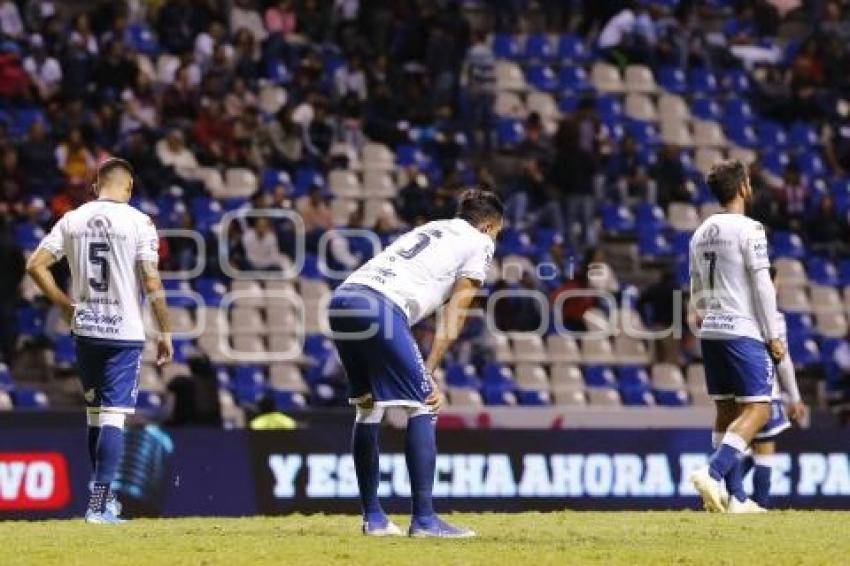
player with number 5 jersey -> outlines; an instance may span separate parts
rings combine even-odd
[[[379,475],[379,429],[386,407],[403,407],[409,415],[406,437],[406,460],[411,483],[412,519],[408,532],[411,536],[454,538],[473,536],[471,531],[449,525],[435,515],[431,500],[436,458],[435,419],[442,402],[442,396],[432,376],[447,349],[457,337],[463,325],[468,307],[485,278],[494,250],[494,241],[502,226],[503,205],[496,195],[488,191],[468,190],[461,195],[456,218],[429,222],[405,234],[351,275],[335,292],[330,304],[329,319],[337,349],[351,387],[351,402],[356,408],[352,450],[363,512],[363,534],[375,536],[401,535],[402,531],[386,517],[378,499]],[[441,315],[427,360],[423,360],[409,327],[445,304],[446,308]]]
[[[90,499],[86,519],[91,524],[119,524],[120,507],[111,491],[111,483],[115,480],[123,451],[123,431],[126,414],[134,412],[145,332],[140,301],[143,289],[147,294],[158,325],[158,364],[168,363],[173,354],[166,303],[158,270],[158,235],[151,219],[128,204],[133,187],[132,168],[127,161],[111,157],[100,165],[94,191],[98,198],[64,215],[53,227],[28,262],[27,271],[48,299],[60,308],[73,334],[76,348],[78,373],[82,382],[87,409],[89,455],[93,470]],[[50,271],[50,265],[67,258],[71,276],[70,296],[60,289]]]

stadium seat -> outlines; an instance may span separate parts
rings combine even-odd
[[[684,388],[685,382],[680,369],[677,365],[666,363],[657,363],[652,366],[651,374],[652,378],[652,385],[653,389],[670,390],[676,390]]]
[[[237,197],[249,197],[255,193],[258,187],[258,181],[255,175],[250,169],[242,168],[231,168],[226,170],[225,175],[225,185],[226,195],[228,198]]]
[[[674,67],[661,67],[656,74],[656,79],[658,83],[664,90],[677,95],[684,95],[688,93],[688,88],[685,74],[681,69]]]
[[[693,137],[694,145],[701,148],[708,147],[722,148],[726,146],[727,142],[720,125],[713,121],[699,120],[692,121],[693,129]]]
[[[792,126],[789,135],[789,139],[792,146],[798,148],[812,148],[820,144],[820,137],[815,129],[811,125],[801,122],[795,122]]]
[[[520,97],[517,93],[508,91],[503,91],[496,94],[493,111],[497,116],[516,119],[522,119],[527,115],[527,111],[525,105]]]
[[[788,285],[800,286],[806,284],[808,280],[804,269],[801,262],[795,259],[787,258],[779,258],[774,261],[774,266],[776,270],[776,282],[777,286]]]
[[[610,204],[602,206],[602,227],[606,234],[613,235],[620,235],[633,233],[636,225],[634,216],[626,206],[614,204]]]
[[[555,57],[555,50],[550,39],[546,34],[540,33],[533,33],[526,36],[524,55],[526,59],[533,61],[547,62],[551,60]]]
[[[777,304],[780,310],[787,312],[804,313],[813,313],[811,304],[804,288],[790,285],[779,285],[777,291]]]
[[[512,406],[517,405],[517,399],[514,391],[505,389],[500,387],[488,387],[486,384],[481,391],[481,397],[485,405],[492,406]]]
[[[230,335],[264,335],[268,333],[266,325],[259,310],[254,307],[237,307],[231,310],[230,317]]]
[[[526,81],[520,68],[516,63],[505,61],[498,61],[495,68],[496,88],[497,91],[517,91],[522,92],[527,90]]]
[[[816,315],[817,324],[816,328],[819,335],[834,338],[842,338],[848,335],[848,323],[845,315],[841,310],[829,312],[821,312]]]
[[[619,391],[622,403],[625,406],[649,406],[654,405],[654,399],[651,392],[646,389],[637,387],[639,388],[620,388]]]
[[[271,388],[269,392],[273,399],[277,410],[285,412],[290,411],[296,411],[304,409],[307,405],[307,400],[303,392],[299,391],[281,390],[277,388]]]
[[[514,392],[515,398],[517,402],[520,406],[549,406],[552,402],[552,396],[548,390],[527,390],[519,389]]]
[[[619,69],[613,65],[602,62],[598,62],[593,64],[591,71],[591,81],[596,90],[601,92],[622,93],[626,90]]]
[[[491,39],[491,47],[495,56],[500,59],[518,59],[522,57],[522,51],[518,39],[513,35],[505,33],[495,33]]]
[[[551,67],[544,65],[533,65],[526,67],[525,75],[526,83],[535,89],[545,92],[553,92],[558,89],[558,79]]]
[[[686,232],[694,232],[700,223],[699,215],[696,209],[693,205],[687,203],[673,202],[668,206],[667,217],[672,228],[679,231]]]
[[[515,369],[516,382],[519,387],[526,390],[549,390],[549,380],[545,370],[540,364],[523,363],[517,365]]]
[[[13,409],[14,407],[12,399],[9,393],[0,389],[0,411],[8,411]]]
[[[649,375],[644,367],[635,365],[626,365],[617,369],[618,382],[619,388],[640,388],[649,389]]]
[[[788,347],[790,355],[795,367],[802,368],[810,367],[818,364],[821,360],[820,353],[817,342],[813,339],[793,336],[789,334],[788,341]]]
[[[716,121],[721,119],[723,115],[723,111],[718,103],[713,98],[697,98],[692,101],[691,108],[691,113],[693,117],[702,120],[709,120]]]
[[[526,107],[529,112],[535,112],[540,115],[542,119],[557,119],[561,116],[554,98],[550,94],[543,92],[530,92],[526,99]]]
[[[693,67],[688,72],[688,87],[691,92],[697,94],[703,94],[707,95],[716,93],[718,89],[718,85],[716,77],[708,69],[697,67]]]
[[[707,389],[705,371],[704,366],[699,363],[692,363],[687,366],[686,373],[687,386],[690,391],[699,390],[706,391]],[[676,380],[673,378],[667,381],[672,384]],[[661,378],[662,381],[667,378]]]
[[[665,121],[661,123],[661,139],[664,144],[680,147],[691,147],[694,143],[690,130],[685,122]]]
[[[465,388],[476,389],[480,388],[481,384],[476,374],[475,366],[469,364],[451,364],[446,368],[445,375],[446,385],[457,388]]]
[[[580,63],[586,61],[589,56],[582,39],[576,35],[568,34],[562,34],[559,38],[557,48],[557,57],[561,62],[576,63]]]
[[[554,364],[551,369],[550,383],[552,389],[574,388],[582,389],[585,383],[582,372],[578,366],[570,364]]]
[[[812,315],[803,313],[788,312],[784,314],[787,327],[789,333],[799,336],[811,337],[815,332],[814,324]]]
[[[525,332],[523,333],[512,333],[510,337],[511,339],[514,356],[514,360],[518,363],[526,362],[537,363],[543,363],[547,361],[546,350],[542,339],[538,334],[531,332]]]
[[[658,87],[651,69],[643,65],[638,65],[634,64],[626,66],[625,73],[625,88],[627,92],[634,93],[654,94],[658,91]]]
[[[839,283],[838,276],[838,272],[835,266],[828,258],[816,257],[809,257],[806,263],[808,276],[809,280],[815,283],[826,286],[837,286]]]
[[[616,389],[600,388],[592,388],[586,391],[590,405],[596,407],[603,407],[611,409],[621,407],[622,403],[619,395]]]
[[[0,362],[0,390],[8,391],[14,388],[14,384],[12,375],[8,367],[5,363]]]
[[[619,333],[614,340],[614,356],[616,364],[647,364],[650,359],[650,354],[644,341],[633,337],[623,333]]]
[[[583,389],[564,388],[553,390],[554,404],[558,406],[574,407],[579,406],[583,406],[587,404],[587,398]]]
[[[683,390],[655,390],[653,392],[655,404],[660,406],[669,407],[682,407],[690,404],[689,400],[688,393]]]
[[[41,390],[21,387],[17,387],[10,393],[15,408],[20,409],[41,410],[49,408],[49,400],[47,395]]]
[[[593,338],[583,337],[581,340],[581,355],[583,363],[599,365],[602,364],[606,365],[614,363],[615,358],[610,340],[606,338]]]
[[[796,233],[785,231],[774,231],[771,235],[770,241],[772,248],[772,255],[776,258],[782,258],[803,259],[807,254],[802,238]]]
[[[584,93],[592,91],[593,87],[588,78],[587,73],[584,68],[579,67],[563,66],[558,73],[558,89],[561,91],[566,91],[574,93]],[[560,107],[561,111],[566,111],[562,100]]]
[[[363,197],[363,189],[356,174],[351,171],[343,170],[334,170],[329,173],[328,181],[331,192],[337,197],[355,199]]]
[[[584,370],[584,378],[585,384],[589,387],[616,387],[617,383],[614,371],[610,367],[602,366],[587,366]]]
[[[448,387],[446,392],[447,392],[448,399],[452,407],[470,407],[477,408],[482,406],[483,402],[480,393],[475,390],[463,388]]]
[[[365,171],[375,170],[380,171],[392,171],[395,167],[395,156],[391,150],[385,145],[380,143],[371,142],[366,144],[363,148],[362,164]]]

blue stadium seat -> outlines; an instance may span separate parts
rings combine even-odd
[[[264,190],[271,190],[278,185],[283,185],[291,189],[292,187],[292,182],[290,176],[286,171],[267,168],[263,170],[261,177],[261,188]]]
[[[837,286],[839,282],[837,269],[833,263],[826,258],[816,256],[810,258],[806,263],[808,276],[810,280],[820,285],[833,286]]]
[[[471,364],[452,363],[446,368],[445,379],[447,385],[453,387],[478,389],[481,385],[476,373],[475,367]]]
[[[304,344],[304,354],[316,361],[319,365],[324,364],[327,359],[333,355],[335,351],[332,341],[328,338],[320,334],[310,334],[305,337]]]
[[[844,376],[843,372],[838,366],[834,359],[836,350],[844,344],[845,340],[841,338],[821,338],[819,350],[821,355],[821,361],[824,372],[824,378],[828,385],[843,380]]]
[[[751,88],[751,82],[748,74],[743,69],[732,69],[725,72],[722,76],[720,82],[724,91],[732,93],[741,94],[748,93]]]
[[[294,197],[298,197],[306,195],[310,188],[314,186],[322,188],[326,188],[326,182],[324,177],[321,172],[310,167],[299,167],[296,171],[295,175],[294,190]],[[406,164],[399,164],[405,167]]]
[[[645,367],[639,366],[623,366],[617,369],[618,383],[621,388],[634,388],[638,387],[649,388],[649,375]]]
[[[558,106],[560,112],[567,114],[575,112],[578,107],[579,101],[579,96],[574,93],[568,92],[559,97]]]
[[[639,120],[629,120],[626,124],[626,128],[630,136],[631,136],[640,144],[645,144],[656,145],[660,144],[660,137],[656,126],[648,122],[644,122]]]
[[[622,205],[612,204],[602,206],[602,223],[603,229],[607,234],[621,235],[634,232],[636,225],[634,217],[628,208]]]
[[[760,159],[762,166],[768,171],[776,176],[780,176],[784,175],[785,170],[790,163],[790,159],[787,153],[780,151],[766,151],[761,154]]]
[[[516,404],[516,397],[512,391],[500,388],[494,388],[484,387],[480,392],[484,404],[490,406],[507,406]]]
[[[138,412],[153,418],[157,417],[162,413],[163,407],[163,399],[160,394],[152,391],[140,390],[138,393],[136,408]]]
[[[38,246],[41,240],[45,235],[45,231],[39,226],[33,223],[27,221],[17,223],[14,228],[15,232],[15,238],[18,244],[27,252],[35,250]]]
[[[676,281],[680,289],[687,289],[690,283],[689,262],[687,256],[676,263]]]
[[[595,101],[595,107],[600,119],[604,122],[618,122],[623,120],[624,116],[623,106],[618,97],[608,94],[600,94]]]
[[[654,395],[655,403],[660,406],[671,407],[682,407],[690,404],[688,395],[685,391],[679,390],[654,390]]]
[[[727,100],[724,104],[723,114],[725,122],[727,120],[731,122],[748,122],[752,120],[754,116],[754,114],[750,105],[746,100],[740,98],[734,97]]]
[[[820,352],[816,341],[811,338],[789,334],[788,339],[789,353],[796,367],[810,367],[818,364],[821,360]]]
[[[548,391],[534,390],[516,390],[514,393],[518,404],[522,406],[546,406],[551,404],[551,397]]]
[[[693,100],[690,109],[692,115],[700,119],[704,120],[719,121],[723,116],[723,112],[719,104],[712,99],[700,97]]]
[[[13,404],[16,408],[25,409],[45,409],[49,407],[49,400],[47,396],[43,391],[36,389],[19,387],[11,392]]]
[[[231,376],[231,387],[234,397],[239,405],[248,404],[255,404],[263,397],[266,392],[265,374],[258,366],[248,365],[235,366]]]
[[[271,82],[277,85],[285,85],[290,83],[293,77],[292,74],[281,59],[277,58],[270,58],[266,61],[265,70],[265,77]]]
[[[749,124],[741,122],[727,122],[724,123],[724,131],[727,137],[737,145],[751,149],[758,148],[759,141],[754,128]]]
[[[508,384],[513,385],[513,380],[509,368],[503,364],[495,362],[489,362],[483,368],[481,374],[483,382],[485,386],[492,386],[502,384]]]
[[[134,50],[149,56],[156,56],[159,52],[159,45],[156,37],[146,25],[141,23],[133,23],[128,28],[128,34],[129,44]]]
[[[670,256],[674,253],[671,245],[663,233],[652,230],[638,230],[638,247],[640,256],[651,259],[659,259]]]
[[[181,338],[173,338],[174,355],[173,360],[178,363],[187,363],[194,354],[195,352],[195,348],[191,339]]]
[[[296,411],[306,408],[307,404],[304,395],[300,392],[284,390],[270,389],[269,392],[273,399],[276,407],[280,411]]]
[[[688,87],[692,93],[703,94],[712,94],[716,93],[718,89],[718,85],[716,77],[708,69],[696,67],[698,68],[691,68],[688,72]]]
[[[625,388],[620,388],[619,391],[622,402],[624,406],[647,406],[653,404],[654,399],[651,392],[647,388],[639,387],[627,387]]]
[[[558,89],[559,84],[558,79],[551,67],[544,65],[532,65],[525,68],[525,72],[526,80],[528,84],[532,85],[535,89],[546,92],[553,92]]]
[[[588,60],[588,53],[582,39],[576,35],[568,34],[564,34],[559,37],[557,49],[557,58],[563,62],[580,63]]]
[[[227,292],[227,286],[220,280],[216,278],[206,277],[202,277],[194,280],[194,289],[200,294],[204,301],[205,305],[215,307],[220,306],[223,297]]]
[[[542,33],[535,33],[527,36],[525,46],[525,50],[524,54],[527,59],[536,60],[546,62],[551,61],[555,55],[555,51],[547,35]]]
[[[523,141],[525,135],[523,125],[521,121],[517,119],[507,118],[500,118],[497,124],[497,134],[499,147],[503,149],[511,149],[516,147],[519,143]]]
[[[819,153],[815,151],[808,151],[798,156],[797,161],[801,171],[806,178],[811,179],[828,175],[829,172],[823,159]]]
[[[497,33],[493,35],[492,42],[492,49],[496,58],[503,59],[518,59],[523,55],[518,41],[514,35],[503,33]]]
[[[660,67],[655,73],[656,81],[663,89],[675,94],[682,95],[687,94],[688,88],[686,77],[683,71],[677,67]]]
[[[502,231],[498,239],[496,253],[498,256],[511,255],[520,255],[528,257],[535,253],[536,249],[528,234],[512,228],[509,228]]]
[[[588,78],[587,71],[581,67],[563,66],[558,74],[558,89],[562,91],[567,91],[579,93],[584,93],[594,90]]]
[[[819,145],[820,140],[816,130],[811,125],[800,122],[795,122],[790,131],[790,140],[793,147],[802,149],[807,148],[811,148]]]
[[[163,287],[167,294],[166,301],[169,306],[189,308],[197,306],[195,301],[190,294],[192,290],[191,286],[188,281],[176,279],[162,279]]]
[[[191,201],[190,207],[195,223],[196,229],[202,232],[209,232],[215,224],[219,223],[224,213],[222,206],[218,201],[206,196],[196,197]]]
[[[26,303],[25,306],[18,307],[16,311],[16,327],[19,335],[33,337],[43,336],[44,332],[44,327],[45,319],[44,312]]]
[[[760,121],[756,129],[760,144],[766,148],[783,148],[788,146],[788,136],[783,126],[777,123],[769,121]]]
[[[673,253],[678,257],[687,257],[689,253],[690,240],[692,236],[692,232],[674,231],[672,234],[672,239],[671,244]]]
[[[13,115],[13,120],[8,131],[9,136],[13,138],[20,138],[25,136],[29,131],[35,122],[40,121],[46,124],[45,116],[43,110],[39,108],[27,107],[16,109]]]
[[[604,366],[586,366],[584,370],[583,374],[586,385],[590,387],[616,387],[617,383],[614,371],[610,367]]]
[[[58,368],[63,369],[70,369],[76,362],[76,353],[73,336],[69,334],[62,334],[57,336],[54,342],[54,350],[55,362]]]
[[[801,259],[805,257],[807,253],[802,239],[798,234],[787,231],[777,231],[772,233],[771,238],[772,253],[775,258],[788,258]]]
[[[666,216],[660,206],[648,203],[642,203],[637,206],[637,221],[640,226],[648,226],[660,230],[666,228],[667,226]]]
[[[784,314],[789,335],[808,338],[812,337],[815,333],[814,323],[810,314],[789,312]]]

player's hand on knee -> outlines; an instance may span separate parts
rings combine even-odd
[[[436,415],[440,411],[445,401],[445,398],[441,390],[437,386],[433,386],[432,392],[426,400],[426,403]]]
[[[785,354],[785,347],[784,342],[780,339],[773,339],[768,342],[768,347],[770,354],[774,361],[778,363],[784,358]]]
[[[806,406],[803,402],[799,401],[800,402],[793,402],[788,405],[788,414],[790,419],[794,422],[798,424],[805,420],[808,410]]]
[[[171,362],[173,358],[174,352],[173,344],[170,335],[164,335],[159,338],[157,346],[157,365],[162,366]]]
[[[73,319],[75,312],[75,308],[73,304],[69,303],[67,305],[63,304],[61,307],[62,315],[64,322],[70,326],[73,324]]]

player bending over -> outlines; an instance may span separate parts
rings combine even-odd
[[[707,184],[725,210],[707,218],[694,233],[690,243],[691,301],[701,321],[699,334],[709,393],[715,401],[717,410],[712,443],[716,450],[711,457],[707,468],[694,472],[690,478],[709,511],[735,513],[761,511],[760,507],[745,496],[739,463],[756,434],[768,422],[774,381],[774,362],[785,358],[785,349],[777,319],[775,290],[770,277],[766,236],[762,225],[744,215],[745,208],[752,195],[746,166],[738,160],[717,163],[708,175]],[[721,483],[724,479],[730,495],[728,508],[723,504]]]
[[[455,538],[475,536],[472,531],[448,525],[435,514],[432,503],[436,456],[435,423],[443,398],[432,376],[448,348],[458,336],[466,316],[466,310],[483,281],[494,250],[494,240],[502,227],[503,205],[496,195],[488,191],[468,190],[461,195],[456,218],[427,223],[405,234],[351,275],[335,292],[330,304],[330,324],[339,355],[350,383],[356,414],[352,437],[352,450],[364,517],[363,534],[376,536],[401,535],[402,531],[385,516],[378,498],[379,474],[379,429],[386,407],[403,407],[408,413],[405,454],[411,485],[412,521],[408,532],[410,536]],[[448,303],[442,315],[428,359],[424,362],[410,331],[411,326],[440,307],[447,299]]]
[[[786,346],[785,357],[775,366],[779,380],[774,384],[770,417],[766,425],[756,434],[752,444],[752,455],[745,458],[741,465],[743,466],[742,477],[746,476],[751,467],[753,471],[753,485],[752,500],[764,509],[768,507],[773,461],[776,448],[776,438],[791,426],[789,419],[798,422],[805,416],[806,408],[802,401],[796,379],[794,367],[787,349],[787,328],[785,318],[781,311],[775,314],[781,340]],[[787,413],[783,397],[783,389],[789,400]],[[775,272],[771,267],[771,276]]]
[[[123,451],[123,429],[126,415],[134,412],[137,394],[141,358],[145,337],[140,301],[140,286],[149,295],[159,329],[157,362],[160,366],[170,361],[173,354],[167,310],[158,269],[158,234],[151,220],[128,204],[133,186],[132,168],[125,160],[111,158],[100,165],[94,189],[98,199],[65,214],[43,240],[28,262],[27,271],[50,301],[59,307],[74,336],[77,353],[77,366],[87,406],[88,448],[93,470],[93,479],[86,518],[88,523],[119,524],[120,506],[111,492],[111,484],[116,477]],[[67,256],[71,275],[71,293],[69,297],[59,288],[50,271],[50,266]]]

